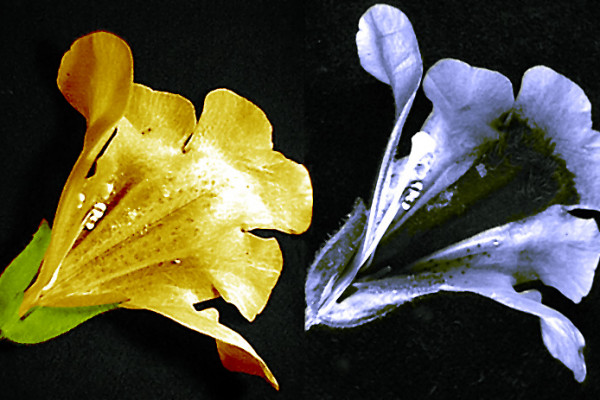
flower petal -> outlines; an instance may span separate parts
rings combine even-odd
[[[412,103],[412,97],[418,86],[422,73],[422,62],[416,37],[411,24],[406,15],[396,8],[381,3],[370,8],[361,18],[359,22],[359,30],[356,36],[356,41],[361,64],[365,70],[381,81],[391,86],[393,90],[397,108],[397,117],[401,114],[406,104]]]
[[[277,241],[273,238],[265,239],[249,234],[240,233],[221,237],[211,234],[212,229],[207,227],[204,237],[194,235],[188,238],[179,237],[178,243],[164,243],[164,239],[160,238],[164,246],[173,253],[171,260],[157,262],[151,258],[147,260],[142,259],[143,253],[139,248],[131,250],[138,263],[135,270],[126,269],[122,272],[116,270],[108,276],[98,276],[92,273],[89,277],[80,276],[74,283],[66,283],[52,293],[54,303],[68,306],[74,303],[90,304],[134,298],[140,293],[151,293],[157,300],[170,295],[170,291],[173,286],[193,292],[195,297],[188,301],[189,305],[219,297],[235,305],[246,319],[252,321],[264,308],[272,290],[279,277],[283,261]],[[75,283],[84,284],[94,289],[82,290],[74,287]],[[148,232],[148,241],[158,238],[155,233]],[[147,250],[159,253],[154,245]]]
[[[80,190],[84,180],[99,153],[110,139],[114,126],[121,118],[126,109],[132,91],[133,81],[133,63],[131,51],[127,43],[115,35],[107,32],[94,32],[75,41],[68,52],[62,58],[57,80],[58,87],[69,103],[87,119],[87,128],[84,140],[84,148],[75,165],[66,183],[59,203],[54,221],[51,246],[45,256],[46,263],[60,264],[76,238],[87,210],[78,208]],[[40,272],[40,281],[47,281],[51,279],[50,270],[43,268]]]
[[[159,301],[150,293],[146,296],[135,298],[128,303],[128,307],[146,309],[153,311],[169,318],[189,328],[201,333],[215,338],[217,342],[217,347],[223,365],[231,371],[242,372],[263,377],[275,388],[279,388],[277,381],[265,363],[246,340],[236,332],[218,322],[218,310],[210,308],[197,312],[192,305],[182,300],[195,297],[192,293],[174,289],[170,294],[167,301]]]
[[[107,32],[96,32],[76,40],[62,59],[57,80],[59,88],[69,103],[87,119],[88,128],[85,139],[84,149],[89,150],[103,140],[108,139],[105,135],[123,115],[128,103],[133,82],[133,60],[129,46],[121,39],[115,35]]]
[[[432,254],[425,259],[415,262],[414,269],[435,268],[441,265],[445,268],[494,269],[513,277],[516,284],[539,279],[545,284],[556,288],[565,296],[577,303],[591,290],[595,271],[600,259],[600,233],[594,220],[586,220],[575,217],[568,213],[569,207],[555,205],[534,216],[485,231],[477,235]]]
[[[402,129],[418,88],[422,74],[422,62],[416,38],[409,20],[401,11],[393,7],[379,4],[372,7],[365,13],[359,22],[359,30],[356,37],[358,52],[363,68],[380,80],[392,86],[396,105],[396,114],[397,120],[387,145],[379,172],[368,221],[365,239],[355,264],[359,267],[373,252],[369,250],[379,240],[396,211],[388,208],[399,196],[404,188],[392,188],[395,176],[403,170],[403,162],[394,159]]]
[[[575,379],[582,383],[586,375],[586,366],[583,354],[583,349],[585,345],[585,341],[580,331],[563,315],[557,311],[541,304],[541,296],[539,292],[527,293],[517,293],[513,288],[508,278],[504,275],[482,270],[456,277],[448,282],[443,289],[450,291],[466,291],[476,293],[490,298],[511,308],[534,315],[539,316],[543,340],[547,348],[552,355],[573,371]]]
[[[260,200],[264,207],[253,207],[257,204],[248,203],[241,208],[246,212],[243,228],[248,230],[260,228],[265,229],[275,229],[288,233],[302,233],[310,226],[312,215],[312,188],[308,172],[303,165],[292,162],[279,152],[273,151],[272,137],[272,127],[262,110],[246,99],[226,89],[218,89],[208,94],[206,98],[204,108],[193,137],[189,144],[190,150],[197,148],[203,143],[211,143],[223,149],[223,156],[248,177],[251,190],[260,195]]]
[[[580,87],[564,76],[545,66],[539,66],[529,69],[524,75],[520,91],[517,97],[515,108],[521,112],[532,124],[544,130],[556,145],[555,151],[566,161],[567,167],[574,175],[575,184],[580,196],[581,206],[600,209],[600,168],[596,167],[600,164],[600,133],[592,130],[591,105],[586,95]]]
[[[513,106],[514,100],[511,82],[500,73],[481,68],[473,67],[459,60],[445,59],[437,62],[426,74],[423,84],[424,92],[433,104],[433,111],[421,129],[433,136],[439,147],[439,153],[457,159],[473,150],[485,140],[498,138],[498,134],[491,126],[492,122]]]
[[[193,132],[197,123],[194,106],[190,101],[179,95],[167,92],[155,91],[141,84],[134,84],[132,88],[132,95],[125,113],[127,120],[144,135],[160,135],[160,141],[166,141],[173,147],[183,147],[185,141]]]

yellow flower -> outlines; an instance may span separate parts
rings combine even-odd
[[[153,310],[197,331],[215,337],[223,365],[231,370],[263,376],[276,388],[277,382],[263,361],[241,336],[218,322],[218,312],[211,308],[196,312],[194,304],[221,296],[236,307],[250,322],[262,311],[281,271],[282,255],[276,239],[259,237],[251,233],[252,229],[274,229],[288,233],[303,233],[310,224],[312,212],[312,189],[307,169],[272,149],[271,126],[263,112],[251,102],[223,88],[207,94],[201,118],[196,122],[194,107],[187,99],[174,94],[155,91],[133,82],[132,52],[123,40],[107,32],[96,32],[79,39],[62,58],[57,84],[65,97],[88,121],[83,150],[65,185],[54,221],[51,241],[36,281],[26,292],[19,313],[24,316],[33,306],[58,307],[77,307],[116,303],[125,308]]]

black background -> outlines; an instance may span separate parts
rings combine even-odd
[[[570,371],[550,356],[541,339],[538,320],[475,295],[438,294],[404,306],[387,318],[356,329],[341,331],[319,329],[303,332],[305,270],[326,236],[335,230],[357,196],[369,198],[380,159],[393,122],[393,101],[389,89],[361,70],[353,43],[359,18],[373,1],[169,1],[5,1],[0,12],[1,51],[0,76],[0,265],[5,266],[25,247],[42,218],[52,219],[63,184],[81,148],[86,122],[64,99],[54,84],[61,56],[75,39],[94,30],[109,30],[123,37],[133,49],[135,68],[134,81],[185,96],[200,110],[205,95],[214,88],[227,87],[251,100],[265,111],[274,127],[274,147],[309,168],[313,180],[315,201],[313,225],[306,234],[295,238],[278,234],[285,260],[283,273],[264,312],[250,325],[230,305],[218,304],[222,322],[241,333],[269,365],[282,386],[278,393],[258,378],[224,370],[212,340],[147,311],[117,310],[104,314],[49,342],[27,347],[0,342],[0,399],[50,398],[237,399],[444,399],[449,398],[530,399],[594,398],[600,394],[600,335],[595,324],[600,313],[600,286],[598,281],[580,305],[572,305],[553,290],[543,290],[545,301],[569,317],[585,336],[588,377],[584,385],[575,382]],[[581,85],[595,106],[600,106],[600,14],[591,1],[433,1],[391,1],[408,15],[417,35],[426,70],[440,58],[451,57],[504,73],[518,90],[523,72],[536,64],[548,65]],[[403,146],[430,113],[430,104],[420,91],[404,131]]]

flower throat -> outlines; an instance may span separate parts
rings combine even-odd
[[[373,261],[371,271],[391,265],[393,273],[405,272],[404,267],[418,259],[488,229],[537,214],[554,204],[575,204],[580,200],[574,182],[574,174],[567,169],[565,161],[554,152],[555,145],[542,129],[531,127],[513,112],[498,118],[492,125],[499,133],[498,139],[484,143],[476,149],[477,159],[461,178],[419,208],[399,229],[384,236]]]

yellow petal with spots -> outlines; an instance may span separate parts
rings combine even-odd
[[[104,145],[85,155],[87,163],[77,163],[71,175],[78,177],[73,185],[65,187],[48,251],[37,280],[26,293],[21,313],[36,305],[70,307],[117,303],[123,307],[148,309],[162,314],[186,326],[216,338],[222,361],[227,368],[263,376],[276,386],[274,377],[249,344],[237,334],[219,323],[215,310],[195,311],[193,304],[220,296],[237,307],[250,322],[262,311],[279,276],[283,262],[280,248],[275,238],[260,238],[251,233],[252,229],[274,229],[289,233],[300,233],[308,229],[312,214],[312,189],[307,169],[272,149],[271,126],[265,115],[256,105],[228,90],[221,89],[208,93],[200,120],[196,122],[193,104],[181,96],[152,90],[142,85],[131,83],[126,101],[114,103],[117,110],[110,110],[106,100],[88,101],[98,82],[81,78],[60,87],[67,98],[89,121],[85,144],[95,143],[93,126],[103,126]],[[125,64],[124,60],[107,61],[103,57],[127,58],[126,53],[115,51],[117,36],[96,32],[79,40],[66,55],[70,71],[87,70],[104,79],[120,79],[124,74],[106,73],[99,70]],[[113,98],[119,85],[108,83],[105,96]],[[91,50],[73,52],[92,42]],[[113,122],[98,125],[99,120]],[[67,74],[61,69],[58,78]]]

